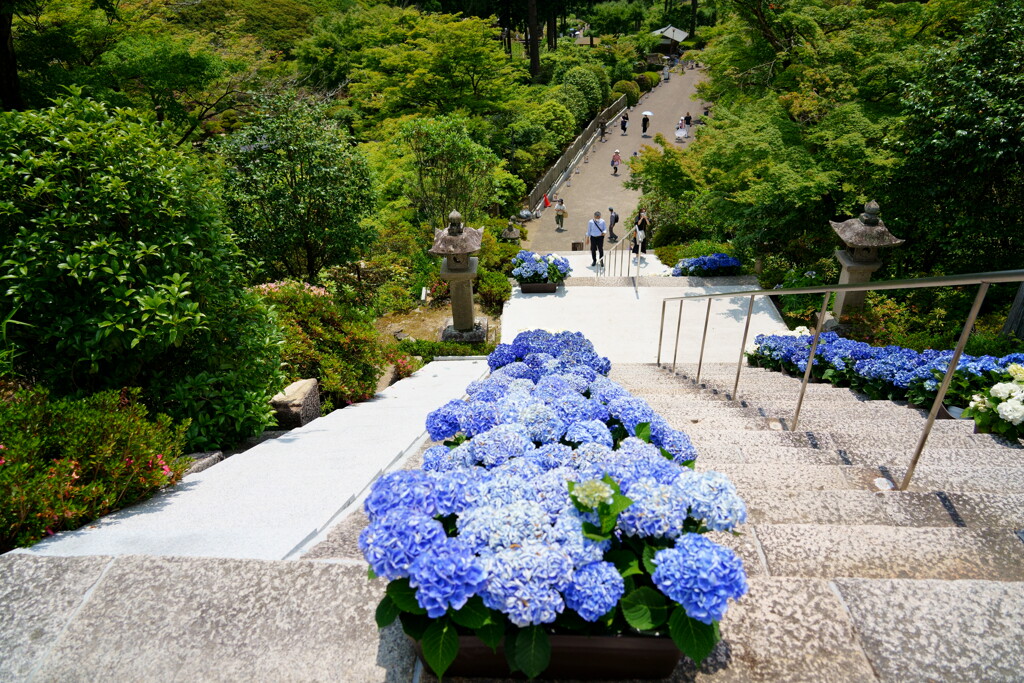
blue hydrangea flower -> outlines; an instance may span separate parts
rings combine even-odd
[[[530,439],[536,443],[541,444],[556,443],[561,439],[566,429],[566,425],[559,417],[556,411],[550,407],[540,402],[532,402],[520,411],[519,418],[529,434]]]
[[[553,622],[564,609],[564,601],[560,591],[565,590],[572,575],[572,565],[565,553],[553,547],[540,544],[528,544],[521,547],[507,549],[486,557],[487,583],[480,593],[486,606],[505,613],[513,624],[522,627]]]
[[[633,536],[657,538],[677,538],[682,532],[683,525],[687,517],[690,501],[685,490],[672,485],[659,483],[653,479],[645,478],[631,483],[622,490],[634,503],[619,515],[618,528],[628,535]]]
[[[685,492],[691,502],[691,517],[704,520],[705,527],[713,531],[728,531],[746,521],[746,505],[738,495],[734,484],[723,474],[711,470],[698,475],[683,474],[676,482],[676,486]]]
[[[361,551],[375,573],[379,576],[392,580],[408,576],[408,570],[413,561],[446,537],[443,527],[441,523],[417,511],[399,508],[390,511],[382,517],[372,522],[361,532],[358,542]]]
[[[477,461],[486,467],[493,467],[501,464],[512,458],[520,457],[535,449],[526,428],[520,424],[501,424],[485,432],[477,434],[472,440],[472,449]]]
[[[737,599],[748,592],[742,561],[732,550],[718,545],[698,534],[687,534],[676,541],[675,547],[658,551],[654,559],[657,568],[651,577],[660,591],[683,607],[688,616],[707,625],[721,620],[725,614],[728,598]]]
[[[656,415],[644,399],[628,397],[614,399],[608,405],[608,409],[611,416],[621,422],[629,434],[635,436],[637,425],[641,423],[650,423]]]
[[[480,506],[465,510],[457,519],[459,537],[475,552],[486,550],[495,551],[526,543],[546,543],[551,532],[549,515],[542,505],[532,500],[518,500],[502,506]]]
[[[427,610],[427,617],[440,618],[450,609],[459,610],[484,586],[486,577],[483,565],[461,540],[456,538],[446,538],[429,548],[412,562],[409,568],[410,585],[416,589],[416,600],[421,607]]]
[[[488,365],[492,371],[509,364],[517,360],[512,346],[508,344],[498,344],[488,357]]]
[[[459,432],[461,428],[460,419],[465,410],[466,403],[459,400],[452,400],[440,408],[429,413],[426,419],[426,428],[432,440],[439,441],[450,438]]]
[[[579,444],[592,442],[602,444],[610,448],[614,445],[611,433],[606,424],[598,420],[586,420],[571,424],[564,434],[567,441]]]
[[[466,404],[465,410],[460,417],[461,430],[468,436],[474,437],[490,430],[499,424],[499,415],[497,407],[494,403],[481,401],[471,401]]]
[[[371,520],[381,517],[395,509],[403,509],[417,512],[433,517],[436,511],[435,501],[433,493],[433,481],[428,473],[416,470],[401,470],[383,475],[374,482],[364,504],[364,509]]]
[[[572,581],[565,592],[565,600],[568,607],[574,610],[586,621],[594,622],[615,607],[625,591],[623,578],[613,564],[601,561],[588,564],[576,570]]]

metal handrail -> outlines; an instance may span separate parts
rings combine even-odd
[[[720,298],[750,297],[731,399],[736,400],[755,296],[777,296],[800,294],[825,294],[819,313],[790,431],[796,430],[806,390],[811,374],[819,340],[832,294],[840,292],[859,292],[978,285],[978,290],[939,388],[899,491],[907,490],[934,423],[990,285],[1000,283],[1024,282],[1024,270],[1002,271],[879,282],[764,290],[751,290],[670,297],[663,300],[656,364],[660,367],[667,305],[668,301],[679,301],[672,369],[675,374],[679,347],[683,304],[687,300],[708,300],[695,383],[699,384],[712,300]]]
[[[605,251],[605,261],[606,265],[603,271],[598,270],[598,276],[622,276],[622,272],[623,268],[622,263],[624,254],[628,254],[628,251],[623,252],[624,245],[628,245],[636,231],[635,225],[625,233],[622,238]],[[630,278],[631,268],[631,260],[626,257],[625,276]]]

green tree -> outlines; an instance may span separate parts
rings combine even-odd
[[[1020,267],[1024,246],[1021,240],[1020,218],[1024,209],[1024,7],[1019,3],[992,3],[966,26],[966,35],[950,49],[937,49],[925,56],[927,66],[906,86],[904,116],[897,147],[902,164],[887,191],[889,209],[898,216],[886,221],[908,243],[894,254],[902,269],[937,267],[949,272],[985,271]]]
[[[226,140],[222,147],[225,163],[225,197],[230,218],[244,250],[263,261],[264,276],[274,280],[284,276],[316,283],[320,269],[351,260],[373,241],[374,235],[361,221],[374,210],[375,200],[368,164],[336,121],[329,117],[326,105],[284,94],[264,103],[264,113]]]
[[[227,443],[262,430],[271,420],[267,402],[280,385],[279,333],[269,310],[244,290],[243,257],[222,221],[216,191],[206,167],[188,151],[167,146],[160,129],[132,110],[111,110],[97,102],[72,95],[43,110],[0,114],[0,278],[6,289],[0,303],[0,320],[16,310],[21,325],[7,328],[8,337],[18,348],[16,367],[25,376],[60,393],[86,392],[126,386],[140,386],[148,403],[178,419],[192,418],[189,443],[203,447]]]

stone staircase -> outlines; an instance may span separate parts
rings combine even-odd
[[[678,366],[678,376],[652,365],[614,365],[610,377],[647,401],[675,427],[688,432],[698,450],[697,469],[722,471],[735,482],[750,511],[739,536],[720,534],[715,538],[743,556],[750,578],[750,594],[731,608],[722,624],[723,642],[702,667],[697,677],[730,680],[1020,680],[1024,659],[1020,645],[1024,629],[1024,451],[1020,444],[973,432],[973,422],[937,421],[908,492],[891,490],[901,481],[925,421],[925,412],[895,402],[866,400],[851,391],[824,384],[809,384],[797,431],[788,431],[801,381],[757,368],[743,368],[738,401],[731,401],[735,364],[704,364],[699,385],[694,384],[695,365]],[[696,673],[677,671],[679,681]]]

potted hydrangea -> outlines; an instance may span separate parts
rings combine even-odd
[[[739,260],[723,253],[716,253],[709,255],[682,259],[673,267],[672,275],[677,277],[686,276],[720,276],[735,275],[739,273],[741,264]]]
[[[520,333],[512,344],[499,345],[489,358],[492,375],[467,387],[467,400],[451,401],[427,416],[427,431],[438,444],[424,452],[422,469],[394,472],[376,480],[364,505],[370,521],[359,540],[373,576],[390,582],[375,615],[381,628],[399,620],[426,664],[438,675],[505,677],[512,672],[570,678],[664,678],[672,672],[682,652],[698,663],[714,649],[728,602],[747,593],[746,576],[739,556],[702,535],[709,531],[730,531],[745,521],[746,507],[727,478],[717,472],[694,472],[695,451],[687,435],[671,427],[649,405],[606,377],[611,366],[581,334],[536,331]]]
[[[519,284],[522,293],[551,293],[572,272],[568,259],[550,254],[544,256],[527,250],[521,250],[513,259],[513,267],[512,274]]]

